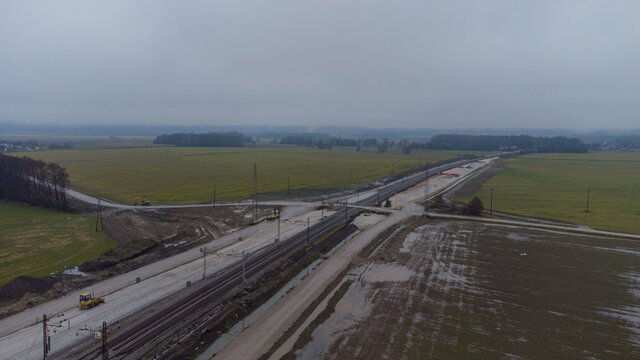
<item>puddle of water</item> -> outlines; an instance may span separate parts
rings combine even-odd
[[[399,250],[400,253],[410,253],[413,246],[423,235],[422,233],[414,232],[412,232],[406,236],[403,242],[402,246]]]
[[[184,240],[176,243],[163,244],[165,248],[172,247],[176,247],[184,244],[188,242]]]
[[[568,315],[563,313],[553,311],[549,311],[547,312],[553,315],[565,317]]]
[[[625,282],[629,283],[628,286],[628,290],[636,299],[640,299],[640,273],[636,272],[627,272],[629,273],[620,274],[620,276]]]
[[[609,309],[604,311],[600,311],[597,313],[614,318],[620,319],[626,321],[629,325],[626,327],[634,333],[630,340],[639,347],[640,345],[640,307],[629,306],[625,306],[617,309]]]
[[[507,234],[507,238],[514,241],[529,241],[531,240],[529,236],[512,232]]]
[[[344,282],[344,280],[338,284],[320,303],[307,318],[303,323],[269,358],[269,360],[276,360],[280,359],[293,348],[294,345],[300,335],[319,314],[325,309],[328,304],[329,299],[331,298]]]
[[[370,266],[368,270],[362,275],[361,280],[365,282],[385,282],[383,281],[398,282],[407,281],[417,273],[399,264],[375,264]]]
[[[345,280],[355,280],[337,304],[334,311],[322,324],[318,325],[311,335],[311,340],[301,349],[296,350],[295,354],[297,359],[316,359],[324,357],[327,350],[341,337],[356,329],[358,324],[369,316],[373,308],[373,303],[371,302],[378,290],[373,288],[373,283],[389,281],[394,282],[408,281],[413,276],[418,276],[415,272],[404,266],[394,263],[374,264],[364,265],[353,268],[345,278]],[[308,319],[308,323],[304,324],[298,331],[304,330],[309,324],[315,318],[326,308],[328,301],[336,290],[340,287],[342,282],[321,304]],[[294,342],[299,337],[298,333],[290,338]],[[272,356],[272,360],[278,358]],[[422,315],[415,315],[419,318]]]
[[[312,340],[301,349],[297,350],[295,353],[297,359],[316,359],[323,358],[323,355],[338,338],[353,330],[359,322],[368,317],[374,305],[370,301],[374,296],[376,291],[371,289],[369,285],[362,286],[354,282],[336,305],[334,312],[321,324],[311,334]],[[333,295],[326,297],[326,300],[330,299]],[[313,319],[317,318],[317,315],[311,318]],[[322,309],[326,307],[325,303]]]

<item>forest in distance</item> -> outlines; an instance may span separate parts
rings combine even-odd
[[[412,149],[454,150],[489,151],[521,150],[530,152],[549,153],[588,153],[588,148],[580,139],[561,136],[547,137],[536,137],[528,135],[468,135],[450,134],[436,135],[427,141],[411,141],[407,139],[392,140],[387,138],[380,139],[374,138],[356,139],[305,134],[292,134],[279,139],[278,144],[312,147],[323,149],[330,149],[334,146],[346,146],[355,147],[359,150],[362,146],[377,147],[381,153],[392,147],[399,147],[408,152]],[[208,133],[186,133],[164,134],[159,136],[154,140],[154,144],[170,145],[188,147],[240,147],[248,143],[254,142],[253,138],[237,132],[220,133],[216,132]]]

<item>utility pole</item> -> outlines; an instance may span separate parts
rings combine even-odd
[[[207,249],[206,245],[204,246],[203,246],[201,250],[203,253],[203,272],[202,279],[204,280],[206,276],[206,261]]]
[[[258,194],[257,173],[257,165],[254,161],[253,180],[253,191],[254,197],[253,218],[253,223],[257,223],[258,219]]]
[[[245,250],[243,250],[242,253],[243,262],[242,269],[242,282],[245,287],[246,285],[246,259]]]
[[[234,253],[223,253],[215,251],[212,252],[213,255],[231,257],[235,258],[242,257],[242,274],[241,279],[242,283],[246,286],[247,282],[246,273],[246,266],[247,258],[250,254],[250,252],[243,250],[241,254],[241,255]],[[207,252],[206,247],[204,247],[200,249],[205,255],[206,257]],[[239,241],[243,240],[240,236]],[[203,274],[203,279],[204,277],[204,272]]]
[[[280,215],[279,213],[278,220],[278,224],[277,226],[278,230],[278,234],[276,240],[277,243],[280,239],[280,222],[281,220]]]
[[[324,219],[324,198],[322,198],[321,203],[321,220]]]
[[[590,196],[590,188],[588,188],[587,200],[586,207],[586,211],[584,211],[588,213],[590,212],[589,208]]]
[[[310,220],[311,219],[307,218],[307,246],[311,245],[310,244]]]
[[[345,222],[347,221],[348,217],[348,200],[345,200],[344,208],[345,210]]]
[[[216,184],[214,184],[213,189],[213,207],[215,207],[216,201]]]
[[[490,191],[491,196],[490,197],[490,216],[492,216],[493,200],[493,194],[494,188],[491,188]]]
[[[425,181],[425,197],[427,201],[429,198],[429,172],[428,161],[426,162]]]
[[[47,325],[47,317],[45,313],[43,316],[43,359],[46,360],[48,359],[48,353],[50,350],[50,337],[48,336]]]
[[[96,222],[95,231],[98,232],[98,224],[102,225],[101,216],[101,208],[100,199],[98,199],[98,202],[96,212]],[[103,230],[103,227],[102,228]]]
[[[359,195],[360,189],[359,184],[357,184],[357,202],[359,202]]]
[[[107,346],[107,325],[106,321],[103,321],[102,334],[102,360],[109,360],[109,358]]]

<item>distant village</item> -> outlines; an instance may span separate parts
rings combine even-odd
[[[0,143],[0,153],[12,152],[33,151],[45,150],[62,149],[72,149],[73,145],[69,143],[39,143],[36,141],[4,141]]]

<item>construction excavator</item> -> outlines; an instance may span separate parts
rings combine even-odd
[[[145,206],[151,205],[150,204],[148,201],[141,197],[136,197],[132,200],[134,200],[134,206],[140,205]]]
[[[92,308],[99,305],[100,304],[105,302],[104,298],[95,297],[93,293],[91,292],[88,292],[80,294],[79,299],[79,306],[81,310],[84,310]]]

